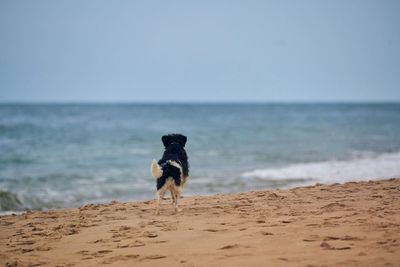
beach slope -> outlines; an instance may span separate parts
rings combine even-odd
[[[123,203],[113,202],[102,205],[90,204],[79,208],[41,212],[30,212],[20,215],[0,216],[0,265],[5,266],[97,266],[101,265],[124,266],[329,266],[337,265],[356,266],[400,266],[400,179],[385,180],[299,187],[288,190],[254,191],[246,193],[185,197],[180,200],[182,212],[174,215],[170,198],[162,202],[161,215],[155,216],[155,201]]]

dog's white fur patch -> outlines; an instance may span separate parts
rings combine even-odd
[[[170,160],[166,161],[171,165],[179,169],[180,171],[181,181],[183,177],[183,170],[181,165],[175,161]]]
[[[156,160],[153,159],[150,170],[152,175],[153,175],[153,177],[157,179],[161,177],[162,175],[162,171],[160,167],[156,161]]]

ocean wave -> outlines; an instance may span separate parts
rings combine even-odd
[[[15,191],[0,190],[0,215],[31,210],[43,211],[50,209],[72,208],[91,203],[106,203],[113,200],[123,201],[146,200],[154,196],[154,180],[143,179],[139,181],[132,181],[120,180],[110,177],[96,177],[96,179],[83,178],[70,181],[70,183],[63,182],[58,179],[50,179],[46,176],[47,181],[43,181],[41,176],[33,182],[31,177],[24,181],[27,186],[21,187]],[[41,184],[41,186],[36,186],[36,184]]]
[[[252,178],[257,178],[267,180],[276,180],[297,179],[301,178],[306,179],[311,179],[316,182],[328,183],[354,181],[400,177],[400,152],[394,153],[386,153],[375,156],[371,156],[362,158],[351,159],[346,161],[341,161],[333,160],[318,162],[314,162],[288,165],[280,168],[273,168],[259,169],[243,173],[241,177]]]
[[[8,191],[0,191],[0,211],[19,211],[23,210],[23,204],[16,194]]]
[[[34,163],[35,161],[35,160],[24,155],[1,155],[0,158],[0,164],[27,164]]]

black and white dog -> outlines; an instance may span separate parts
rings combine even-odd
[[[157,180],[157,188],[156,199],[157,203],[156,210],[156,214],[160,214],[160,203],[166,192],[168,189],[170,191],[175,211],[176,212],[182,211],[178,207],[178,200],[183,190],[184,185],[189,177],[189,168],[188,157],[184,148],[187,140],[186,136],[179,134],[171,134],[162,136],[162,141],[165,147],[165,150],[162,158],[157,163],[154,159],[151,165],[151,173]]]

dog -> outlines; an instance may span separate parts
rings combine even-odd
[[[187,181],[189,177],[189,166],[187,153],[184,148],[187,141],[187,137],[181,134],[170,134],[162,136],[161,140],[165,148],[162,158],[157,162],[153,159],[150,170],[153,177],[157,179],[156,208],[156,215],[160,214],[160,203],[166,192],[168,189],[170,191],[173,205],[176,213],[182,211],[178,206],[178,200],[183,190],[184,185]]]

